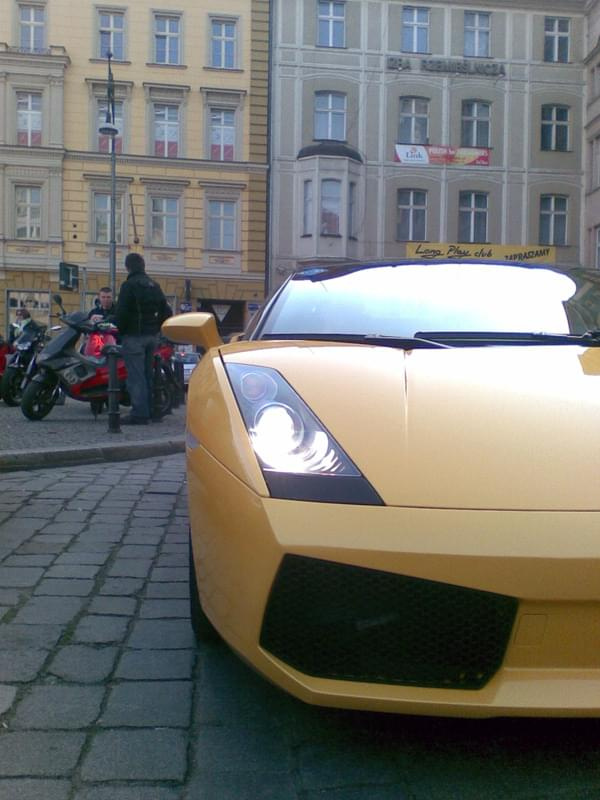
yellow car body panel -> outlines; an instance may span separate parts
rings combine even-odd
[[[193,374],[189,385],[187,447],[190,517],[194,562],[203,610],[224,639],[265,677],[306,702],[350,708],[410,713],[477,716],[506,715],[600,715],[600,416],[598,412],[600,377],[584,347],[480,348],[404,351],[392,348],[289,342],[240,342],[209,351]],[[518,610],[501,666],[483,688],[474,691],[329,679],[301,672],[260,647],[261,627],[275,576],[286,553],[510,596],[518,599]],[[271,499],[225,371],[227,362],[277,369],[328,429],[386,503],[376,506]]]

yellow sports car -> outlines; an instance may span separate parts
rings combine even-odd
[[[508,715],[600,715],[600,271],[509,263],[461,262],[317,265],[295,273],[267,303],[238,340],[224,345],[211,314],[191,313],[168,319],[162,330],[170,339],[202,346],[207,352],[189,382],[186,434],[192,557],[190,571],[192,620],[199,638],[217,633],[264,677],[306,702],[333,706],[408,713],[477,716]]]

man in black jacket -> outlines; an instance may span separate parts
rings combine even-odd
[[[147,424],[152,417],[153,377],[153,358],[157,343],[157,338],[162,322],[172,314],[159,284],[151,279],[145,272],[145,262],[142,256],[137,253],[129,253],[124,260],[128,276],[120,288],[116,310],[116,323],[121,335],[123,355],[127,371],[127,387],[131,402],[131,414],[121,418],[121,424]]]

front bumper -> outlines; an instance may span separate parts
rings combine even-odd
[[[350,506],[277,500],[258,496],[200,447],[188,450],[188,477],[193,548],[203,608],[226,641],[268,679],[306,702],[340,707],[412,713],[474,716],[515,715],[600,715],[600,514],[596,512],[526,512]]]

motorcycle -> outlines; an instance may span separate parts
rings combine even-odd
[[[35,373],[37,364],[37,355],[48,338],[45,325],[29,323],[13,344],[13,354],[7,362],[0,384],[0,393],[7,406],[17,406],[21,402],[23,391]]]
[[[37,358],[38,371],[24,391],[21,402],[21,410],[28,419],[36,421],[46,417],[57,402],[62,391],[72,399],[89,402],[94,415],[100,413],[104,405],[108,403],[108,388],[109,374],[107,358],[103,355],[99,357],[84,355],[76,346],[83,335],[104,334],[117,335],[117,328],[109,322],[92,322],[87,316],[86,312],[78,311],[67,313],[62,305],[61,295],[53,295],[53,300],[61,309],[60,319],[66,327],[43,347]],[[155,370],[154,401],[153,413],[160,417],[169,412],[171,407],[171,395],[165,380]],[[131,405],[126,386],[126,368],[122,359],[117,360],[117,377],[119,385],[119,405]]]

